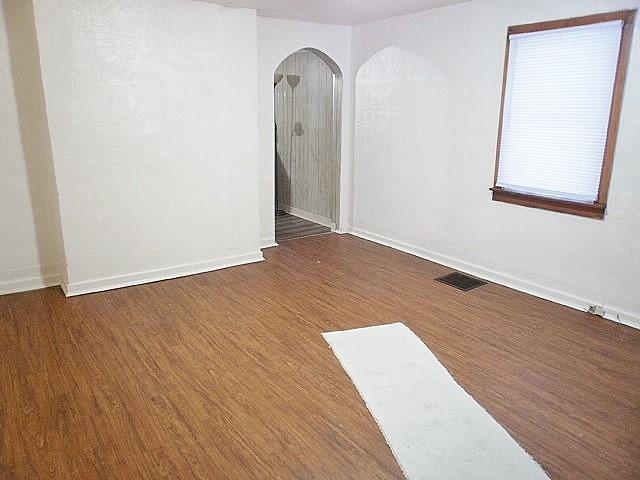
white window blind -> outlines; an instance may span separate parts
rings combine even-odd
[[[612,21],[602,23],[521,34],[514,34],[509,37],[509,53],[496,186],[512,191],[557,199],[581,202],[593,202],[597,200],[611,107],[623,22]]]

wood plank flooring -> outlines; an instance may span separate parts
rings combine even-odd
[[[289,240],[327,233],[328,233],[332,230],[327,227],[287,213],[281,212],[277,212],[275,219],[275,230],[276,242],[281,242]]]
[[[639,479],[640,471],[640,331],[491,284],[466,293],[432,280],[450,269],[347,235],[327,234],[289,242],[265,251],[266,262],[168,281],[67,299],[55,288],[0,297],[0,479],[161,479],[400,479],[403,475],[360,397],[321,336],[321,332],[401,321],[418,334],[457,380],[543,465],[553,479]]]

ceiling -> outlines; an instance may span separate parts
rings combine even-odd
[[[352,25],[421,11],[442,6],[463,3],[470,0],[208,0],[229,7],[236,7],[257,9],[260,16],[291,19],[319,23]]]

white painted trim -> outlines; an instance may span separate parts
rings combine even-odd
[[[48,265],[46,266],[30,267],[10,272],[13,279],[0,283],[0,295],[15,293],[45,288],[60,285],[61,281],[58,265]]]
[[[112,277],[61,285],[64,292],[67,297],[114,289],[191,275],[201,273],[262,261],[265,259],[260,251],[248,254],[189,264],[160,269],[141,272]]]
[[[585,312],[587,311],[590,305],[599,304],[595,301],[591,301],[571,294],[546,287],[472,264],[444,255],[429,251],[383,236],[353,227],[350,233],[358,237],[399,250],[484,279],[531,295]],[[605,312],[604,318],[635,328],[640,330],[640,312],[629,312],[615,306],[604,306]]]
[[[329,227],[333,232],[336,228],[336,224],[330,218],[326,217],[310,212],[305,211],[301,209],[287,205],[279,204],[278,208],[290,214],[304,219],[324,226]]]
[[[275,240],[273,237],[267,237],[260,240],[260,250],[273,247],[277,247],[279,245]]]

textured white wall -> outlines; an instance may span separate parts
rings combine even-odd
[[[174,0],[34,0],[34,6],[55,171],[58,188],[68,276],[68,292],[72,294],[171,277],[259,259],[256,64],[256,15],[254,10],[229,9],[205,2]]]
[[[350,40],[351,27],[318,24],[258,17],[258,101],[259,123],[260,215],[260,236],[263,247],[275,243],[274,216],[274,115],[273,74],[280,63],[291,54],[305,47],[315,48],[329,56],[341,69],[343,76],[343,89],[340,191],[340,228],[350,225],[351,200],[351,115],[353,106],[351,97]]]
[[[51,158],[44,101],[41,84],[32,8],[30,0],[4,0],[0,5],[0,294],[39,288],[59,282],[59,228],[57,218],[57,201],[51,163]]]
[[[610,318],[619,314],[624,321],[640,325],[640,163],[637,156],[640,151],[640,30],[636,24],[606,219],[601,221],[490,201],[489,189],[493,178],[506,31],[509,25],[571,17],[640,6],[638,0],[574,0],[568,1],[482,0],[353,27],[352,35],[352,65],[356,83],[354,157],[354,232],[581,309],[590,303],[604,305]]]
[[[251,10],[230,10],[207,3],[175,0],[34,0],[71,293],[141,282],[260,259],[257,245],[273,242],[273,71],[293,51],[312,46],[333,58],[344,73],[340,225],[347,227],[353,222],[356,232],[542,296],[581,308],[588,303],[604,304],[610,316],[619,313],[625,321],[640,323],[640,192],[640,163],[636,160],[640,145],[640,53],[636,28],[606,220],[599,221],[492,202],[488,190],[492,182],[506,27],[510,25],[640,6],[638,0],[538,1],[482,0],[350,28],[255,17]],[[20,141],[20,110],[45,118],[39,102],[15,101],[4,21],[0,26],[0,155],[0,223],[0,291],[30,287],[56,275],[57,251],[55,184],[47,178],[46,124],[30,123],[27,149]],[[38,75],[28,75],[19,82],[34,81],[26,91],[38,91]],[[355,83],[358,91],[355,123],[351,121]],[[353,128],[355,132],[355,166],[350,165]],[[21,72],[33,71],[33,58],[20,67]],[[5,6],[29,5],[19,0],[4,0]],[[24,19],[28,9],[16,8],[13,14]]]

